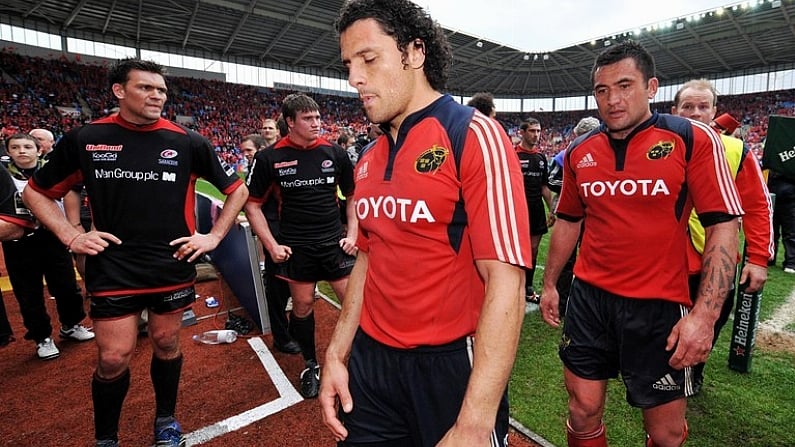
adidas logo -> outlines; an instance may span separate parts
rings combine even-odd
[[[666,374],[666,375],[656,381],[652,386],[654,389],[662,391],[677,391],[681,389],[681,386],[677,384],[673,379],[670,374]]]
[[[576,166],[578,169],[583,168],[592,167],[596,167],[597,163],[595,162],[591,153],[587,153],[577,164]]]

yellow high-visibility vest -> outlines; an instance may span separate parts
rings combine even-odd
[[[743,141],[730,136],[720,134],[725,150],[725,157],[730,168],[732,176],[736,179],[742,158],[743,152]],[[703,254],[705,242],[705,230],[701,224],[694,208],[689,219],[689,232],[693,246],[699,254]]]

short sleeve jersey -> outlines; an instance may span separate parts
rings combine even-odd
[[[528,204],[542,201],[542,186],[548,186],[548,162],[545,155],[535,148],[530,150],[525,149],[520,145],[516,145],[515,149],[519,159],[524,182],[524,190]]]
[[[275,194],[279,204],[280,233],[278,242],[289,245],[307,245],[338,241],[342,233],[337,186],[346,198],[354,194],[353,167],[344,149],[319,137],[310,147],[302,148],[292,142],[289,136],[280,140],[270,149],[257,152],[247,179],[250,191],[249,202],[262,203],[268,198],[268,194]]]
[[[574,273],[581,280],[614,294],[631,298],[650,299],[659,298],[690,306],[687,281],[687,245],[689,241],[686,230],[689,214],[694,205],[705,226],[742,214],[742,208],[717,134],[703,125],[678,117],[656,113],[623,140],[612,140],[604,129],[587,134],[585,138],[576,140],[566,153],[562,194],[556,210],[559,218],[574,220],[586,217],[582,243]]]
[[[29,210],[24,205],[19,197],[17,188],[13,179],[5,167],[0,166],[0,220],[7,222],[29,229],[33,229],[35,225]]]
[[[119,245],[111,244],[100,254],[86,257],[86,287],[93,296],[119,296],[173,291],[191,285],[195,277],[195,267],[186,261],[173,259],[175,248],[168,243],[177,238],[191,235],[196,231],[195,212],[195,183],[198,177],[205,178],[226,195],[244,184],[231,168],[219,159],[208,141],[195,132],[162,118],[152,124],[141,126],[129,123],[116,114],[71,131],[60,140],[47,163],[33,175],[28,186],[52,198],[62,197],[76,184],[81,182],[85,185],[96,229],[114,234],[123,242]]]
[[[363,331],[383,344],[399,348],[410,348],[422,345],[440,345],[474,333],[485,295],[485,287],[475,265],[476,260],[495,260],[523,267],[530,265],[529,223],[519,164],[508,138],[497,122],[455,102],[450,96],[443,96],[425,108],[410,115],[403,122],[396,141],[387,132],[361,154],[355,170],[356,184],[355,206],[360,228],[357,244],[369,256],[360,324]],[[460,135],[463,148],[459,161],[454,160],[453,135]]]

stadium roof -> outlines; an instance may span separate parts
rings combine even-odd
[[[333,22],[344,0],[4,0],[0,6],[0,22],[64,36],[153,50],[345,79]],[[795,0],[769,0],[754,7],[726,8],[722,14],[708,14],[698,20],[681,19],[655,30],[643,30],[638,36],[622,35],[612,36],[546,53],[529,53],[456,31],[446,30],[454,52],[453,68],[448,86],[450,92],[467,96],[479,91],[489,91],[500,97],[559,97],[581,95],[590,91],[590,69],[595,57],[608,43],[632,37],[639,41],[654,54],[657,64],[657,74],[663,84],[672,84],[696,77],[723,77],[794,68],[795,62]]]

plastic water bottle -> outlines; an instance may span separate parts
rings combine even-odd
[[[198,343],[211,344],[232,343],[236,341],[238,333],[233,330],[212,330],[203,333],[195,335],[191,338]]]

